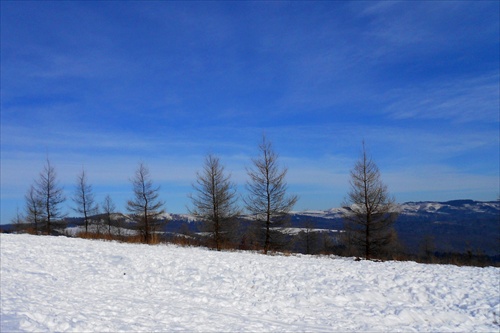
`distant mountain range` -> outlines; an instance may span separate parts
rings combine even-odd
[[[450,252],[466,253],[468,250],[475,254],[485,254],[491,256],[500,256],[500,201],[491,201],[487,202],[468,200],[454,200],[445,202],[407,202],[399,205],[400,213],[394,225],[400,240],[409,253],[418,254],[425,241],[430,242],[435,251],[443,253]],[[314,229],[335,230],[343,230],[343,221],[342,216],[347,208],[335,208],[323,211],[309,211],[292,212],[290,227],[296,230],[304,229],[308,225],[312,225]],[[170,220],[166,227],[166,231],[175,232],[184,228],[196,232],[200,230],[199,226],[201,222],[188,215],[171,214],[167,217]]]
[[[487,202],[468,200],[455,200],[444,202],[407,202],[399,205],[400,213],[394,226],[398,234],[400,240],[409,252],[418,253],[425,239],[432,242],[436,252],[456,252],[463,253],[470,251],[476,254],[482,253],[492,256],[500,256],[500,201],[491,201]],[[324,228],[343,229],[342,213],[346,208],[335,208],[325,211],[307,211],[294,213],[292,221],[295,226],[302,226],[305,221],[309,220],[314,222],[317,228]]]
[[[394,225],[400,240],[409,253],[418,254],[425,242],[432,247],[435,252],[448,253],[452,252],[481,254],[500,257],[500,201],[491,201],[455,200],[444,202],[407,202],[399,205],[400,213],[398,218]],[[296,233],[308,227],[321,231],[341,231],[343,227],[342,215],[346,208],[334,208],[326,211],[310,211],[292,212],[290,226]],[[170,233],[200,232],[202,222],[187,214],[165,214],[164,219],[168,220],[163,231]],[[125,214],[115,214],[115,219],[122,221],[122,227],[128,229],[134,229],[134,224]],[[82,218],[67,218],[67,228],[82,228]],[[13,230],[13,225],[1,225],[0,230],[7,232]],[[242,216],[241,221],[249,222],[249,216]]]

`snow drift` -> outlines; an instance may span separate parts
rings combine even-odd
[[[199,248],[185,248],[169,245],[150,246],[57,237],[1,234],[1,331],[98,331],[102,332],[129,331],[328,331],[498,331],[500,306],[499,283],[500,269],[419,264],[411,262],[384,262],[356,261],[346,258],[299,256],[268,256],[247,252],[217,252]]]

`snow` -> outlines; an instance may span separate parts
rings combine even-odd
[[[500,205],[498,201],[494,202],[481,202],[468,200],[471,202],[469,203],[462,203],[461,205],[449,204],[453,202],[407,202],[399,204],[397,210],[400,214],[410,216],[417,216],[422,213],[441,214],[450,214],[450,210],[461,211],[468,213],[474,212],[480,214],[486,213],[489,210],[500,210]],[[341,219],[347,210],[342,207],[338,208],[334,208],[327,210],[316,210],[294,211],[290,213],[297,215],[309,216],[314,218],[335,219]],[[448,212],[442,212],[443,208]]]
[[[279,231],[285,234],[292,235],[296,235],[300,233],[301,232],[306,232],[306,231],[318,233],[324,233],[322,232],[331,233],[336,233],[343,232],[343,230],[327,229],[316,229],[310,228],[312,229],[300,228],[270,228]]]
[[[201,221],[201,219],[194,216],[190,214],[175,214],[169,219],[173,219],[174,217],[174,216],[178,219],[184,220],[188,222],[196,222]]]
[[[346,208],[332,208],[330,209],[325,211],[321,210],[314,210],[296,211],[292,211],[291,214],[307,216],[317,218],[331,219],[335,219],[342,218],[343,214],[346,212]]]
[[[62,229],[56,229],[60,232],[71,236],[75,236],[79,233],[84,233],[86,229],[84,225],[69,227]],[[136,235],[136,231],[131,229],[119,227],[111,226],[111,234],[116,235],[131,236]],[[107,235],[109,231],[109,227],[106,225],[102,225],[90,224],[88,227],[88,231],[91,233],[95,233],[105,235]]]
[[[301,331],[331,332],[336,331],[380,331],[499,332],[500,311],[499,268],[485,268],[419,264],[411,262],[385,262],[355,261],[351,258],[269,255],[247,252],[218,252],[200,248],[185,248],[172,245],[156,245],[128,244],[59,237],[1,234],[1,281],[1,332],[21,331],[74,332],[92,331],[107,332],[130,331],[218,331],[284,332]]]

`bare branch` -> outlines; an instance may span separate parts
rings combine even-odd
[[[197,173],[196,183],[193,184],[194,194],[188,195],[192,202],[193,208],[189,209],[190,213],[204,220],[206,229],[211,234],[217,250],[220,250],[223,243],[229,241],[236,222],[236,217],[241,213],[237,207],[237,201],[236,186],[230,179],[230,175],[225,174],[225,168],[220,162],[219,158],[210,154],[205,159],[202,173]]]
[[[85,170],[82,169],[82,171],[77,177],[77,181],[73,198],[73,200],[76,205],[74,211],[78,213],[84,217],[85,226],[86,234],[88,231],[89,218],[93,215],[96,215],[98,212],[98,206],[95,200],[92,187],[88,182]]]
[[[63,218],[65,216],[61,211],[60,206],[66,199],[63,193],[63,189],[58,184],[55,170],[50,163],[49,159],[47,159],[46,164],[39,176],[39,180],[35,182],[36,195],[42,202],[43,208],[41,216],[46,223],[47,234],[51,234],[51,224],[54,220]]]
[[[285,179],[287,172],[287,168],[280,168],[277,161],[279,157],[274,151],[270,142],[268,142],[264,136],[262,142],[259,146],[260,154],[258,158],[252,160],[253,164],[253,169],[248,169],[247,172],[250,179],[247,184],[248,195],[244,200],[247,209],[251,214],[255,216],[256,223],[264,232],[264,252],[266,253],[270,249],[271,245],[278,246],[279,233],[273,232],[275,228],[282,227],[287,220],[288,214],[295,204],[298,199],[297,195],[287,196],[287,184]]]
[[[163,208],[164,202],[159,199],[159,186],[154,187],[149,173],[149,169],[142,163],[140,163],[135,173],[135,177],[131,180],[135,197],[127,202],[127,210],[132,213],[138,224],[139,229],[142,233],[144,242],[149,244],[152,240],[152,233],[160,224],[160,216],[165,212]]]
[[[351,173],[351,178],[350,183],[351,189],[344,204],[348,209],[344,215],[344,219],[348,242],[348,246],[353,246],[364,253],[367,259],[374,255],[378,255],[394,238],[392,226],[397,216],[397,208],[394,198],[389,195],[387,187],[381,180],[379,169],[367,153],[363,141],[363,148],[361,157],[356,163]]]

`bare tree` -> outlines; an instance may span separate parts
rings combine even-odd
[[[142,235],[143,241],[148,244],[152,242],[152,234],[160,224],[159,218],[164,212],[163,208],[164,202],[158,199],[159,197],[159,186],[154,188],[148,168],[142,163],[140,163],[135,173],[135,177],[131,181],[133,186],[134,198],[127,202],[127,210],[132,213],[138,224],[138,228]]]
[[[76,205],[74,211],[84,216],[85,232],[88,233],[88,228],[90,217],[98,213],[98,206],[95,200],[92,187],[88,182],[85,170],[82,169],[81,173],[77,177],[77,181],[74,195],[73,200]]]
[[[247,172],[250,179],[247,185],[248,195],[244,200],[247,210],[255,217],[255,221],[259,231],[263,231],[262,235],[265,254],[272,248],[279,245],[279,239],[282,234],[277,228],[283,227],[284,223],[288,220],[288,214],[298,199],[296,195],[287,196],[287,184],[285,180],[287,172],[287,168],[281,168],[278,164],[278,156],[274,151],[270,142],[269,143],[264,136],[262,142],[259,146],[260,154],[258,158],[252,159],[253,165],[253,169],[248,169]]]
[[[46,164],[39,176],[39,178],[36,182],[36,195],[42,202],[43,208],[41,216],[43,221],[46,223],[46,230],[48,234],[51,234],[51,223],[58,219],[62,219],[64,215],[61,211],[60,205],[66,200],[62,187],[60,187],[57,181],[57,175],[55,169],[50,163],[49,159],[47,159]]]
[[[41,221],[43,209],[43,203],[42,198],[38,196],[35,186],[31,185],[28,191],[25,196],[25,204],[26,222],[34,225],[34,233],[38,235],[39,228],[39,224]]]
[[[424,235],[420,243],[420,252],[421,256],[425,261],[426,262],[432,262],[432,260],[434,256],[434,252],[436,251],[435,240],[434,236],[430,234],[425,234],[427,235]]]
[[[106,223],[107,223],[108,227],[108,232],[110,236],[111,234],[112,214],[116,211],[116,207],[112,199],[109,195],[107,195],[104,200],[102,204],[102,211],[104,215]]]
[[[304,228],[298,233],[296,237],[296,241],[300,247],[300,251],[304,251],[305,254],[313,254],[317,252],[318,246],[320,239],[321,233],[314,229],[314,222],[309,219],[305,221]]]
[[[379,254],[394,240],[395,232],[392,227],[398,214],[394,198],[389,195],[387,187],[381,180],[379,169],[367,153],[363,142],[362,154],[360,159],[356,163],[351,173],[350,185],[351,189],[344,203],[346,207],[343,217],[346,231],[350,244],[363,253],[366,259]]]
[[[16,230],[16,232],[21,232],[25,230],[25,217],[19,212],[19,208],[17,206],[16,208],[16,216],[11,219],[11,223],[14,227],[14,230]]]
[[[230,240],[232,230],[233,232],[236,218],[240,213],[237,207],[236,185],[230,179],[230,175],[225,174],[225,170],[218,157],[209,154],[205,159],[202,173],[197,173],[197,179],[193,186],[195,193],[188,196],[192,200],[193,208],[188,211],[195,216],[205,221],[205,228],[210,234],[217,250],[220,251],[222,244]]]

